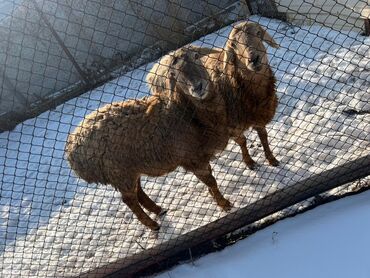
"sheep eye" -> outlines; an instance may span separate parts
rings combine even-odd
[[[178,62],[178,57],[173,57],[172,65],[176,65]]]
[[[236,44],[233,42],[232,41],[231,46],[234,48],[236,48]]]
[[[238,32],[243,31],[239,28],[235,28],[235,33],[240,33]]]
[[[194,57],[195,59],[199,59],[200,55],[197,53],[195,53]]]
[[[260,37],[261,39],[262,35],[262,32],[261,31],[257,31],[257,35],[256,33],[257,37]]]

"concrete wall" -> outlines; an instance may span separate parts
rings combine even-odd
[[[25,111],[35,104],[47,98],[52,94],[84,79],[92,83],[101,74],[108,72],[113,68],[124,64],[131,56],[147,47],[156,43],[164,49],[176,48],[185,40],[184,28],[204,18],[215,14],[236,1],[232,0],[204,0],[199,1],[187,0],[31,0],[6,0],[12,4],[11,13],[3,13],[0,17],[0,75],[0,115],[12,111]],[[35,9],[35,3],[39,9]]]
[[[339,30],[351,30],[359,33],[364,31],[364,18],[369,18],[370,12],[370,2],[367,0],[275,0],[279,12],[286,13],[288,22],[289,21],[296,24],[312,24],[317,23]]]

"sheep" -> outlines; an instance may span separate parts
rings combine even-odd
[[[166,89],[166,81],[168,74],[168,72],[171,68],[171,63],[173,59],[175,51],[172,51],[166,55],[161,58],[158,62],[154,64],[149,72],[146,77],[146,82],[153,96],[154,95],[162,95],[171,91]],[[187,45],[180,49],[182,51],[193,52],[194,58],[198,59],[206,55],[213,53],[218,53],[218,51],[213,49],[199,47],[191,45]]]
[[[256,130],[261,141],[265,155],[270,165],[274,166],[278,166],[279,162],[274,156],[269,146],[266,126],[272,119],[275,113],[277,107],[276,84],[276,80],[269,65],[265,48],[262,42],[264,41],[274,48],[279,48],[279,46],[269,34],[259,24],[248,22],[242,22],[233,27],[224,48],[215,48],[211,49],[193,46],[187,48],[199,54],[203,63],[209,74],[211,82],[215,90],[222,94],[227,108],[227,125],[230,136],[241,148],[244,162],[251,169],[255,169],[256,163],[249,154],[244,133],[245,129],[252,128]],[[150,84],[153,94],[163,94],[163,83],[168,70],[166,56],[161,61],[154,66],[147,76],[147,82]]]
[[[104,106],[86,116],[83,120],[67,138],[65,150],[67,159],[71,167],[77,176],[90,183],[110,184],[121,193],[123,202],[130,208],[142,224],[155,231],[160,229],[159,224],[150,218],[143,208],[159,216],[166,211],[152,201],[142,188],[140,182],[140,176],[145,175],[154,177],[164,175],[174,170],[179,166],[194,173],[196,177],[206,184],[212,196],[216,202],[223,210],[228,211],[233,205],[220,193],[209,162],[217,152],[222,151],[227,145],[229,138],[225,127],[227,120],[223,101],[208,81],[209,77],[196,52],[181,49],[172,53],[168,63],[168,70],[163,88],[162,95],[153,95],[142,99],[117,102]]]

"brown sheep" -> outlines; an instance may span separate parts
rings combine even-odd
[[[260,138],[266,157],[271,165],[276,166],[279,164],[277,160],[272,153],[268,143],[267,132],[265,127],[272,119],[275,113],[277,105],[277,101],[275,85],[276,80],[268,63],[266,51],[263,41],[275,48],[280,47],[274,40],[262,27],[255,23],[247,22],[243,22],[234,26],[228,38],[226,45],[223,49],[217,48],[210,49],[191,46],[190,50],[200,54],[203,63],[209,73],[213,88],[221,93],[226,104],[227,114],[227,127],[230,135],[241,148],[244,160],[246,164],[250,169],[254,169],[256,164],[249,154],[244,133],[245,130],[251,127],[256,130]],[[162,94],[161,85],[168,70],[166,56],[154,65],[147,77],[147,82],[150,84],[153,94]]]
[[[224,210],[229,210],[231,206],[230,202],[223,197],[218,188],[210,166],[209,162],[214,155],[226,147],[229,137],[225,128],[227,120],[225,116],[225,108],[219,96],[208,81],[209,77],[200,60],[197,53],[183,49],[172,53],[166,80],[163,86],[163,95],[109,104],[89,114],[69,136],[66,145],[66,155],[71,167],[77,175],[89,183],[110,184],[121,192],[123,202],[128,206],[143,224],[153,230],[159,230],[159,224],[152,220],[144,211],[142,207],[158,215],[163,212],[162,208],[154,203],[145,193],[141,187],[140,180],[140,175],[160,176],[172,171],[179,166],[194,173],[197,177],[207,185],[210,192],[217,203]]]
[[[170,91],[166,87],[166,81],[168,76],[168,72],[171,68],[171,63],[173,59],[174,54],[177,51],[173,51],[168,54],[164,56],[156,63],[155,63],[146,77],[146,81],[153,95],[162,95],[167,93]],[[187,45],[182,48],[183,51],[191,52],[195,52],[191,55],[195,55],[196,59],[200,58],[206,55],[218,53],[218,49],[203,48],[191,45]]]

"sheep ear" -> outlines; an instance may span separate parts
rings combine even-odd
[[[235,44],[236,43],[232,42],[225,48],[223,60],[223,70],[226,70],[227,65],[233,64],[235,59],[235,49],[234,51]]]
[[[168,82],[168,86],[169,94],[172,95],[172,94],[175,89],[176,82],[175,77],[175,73],[174,73],[170,71],[169,74]]]
[[[224,70],[226,70],[226,67],[231,64],[233,63],[234,59],[235,56],[234,51],[230,50],[228,50],[224,52],[224,62],[223,60],[224,64]]]
[[[264,41],[272,47],[275,48],[280,48],[280,46],[268,33],[268,32],[261,27],[259,27],[262,34],[262,40]]]

